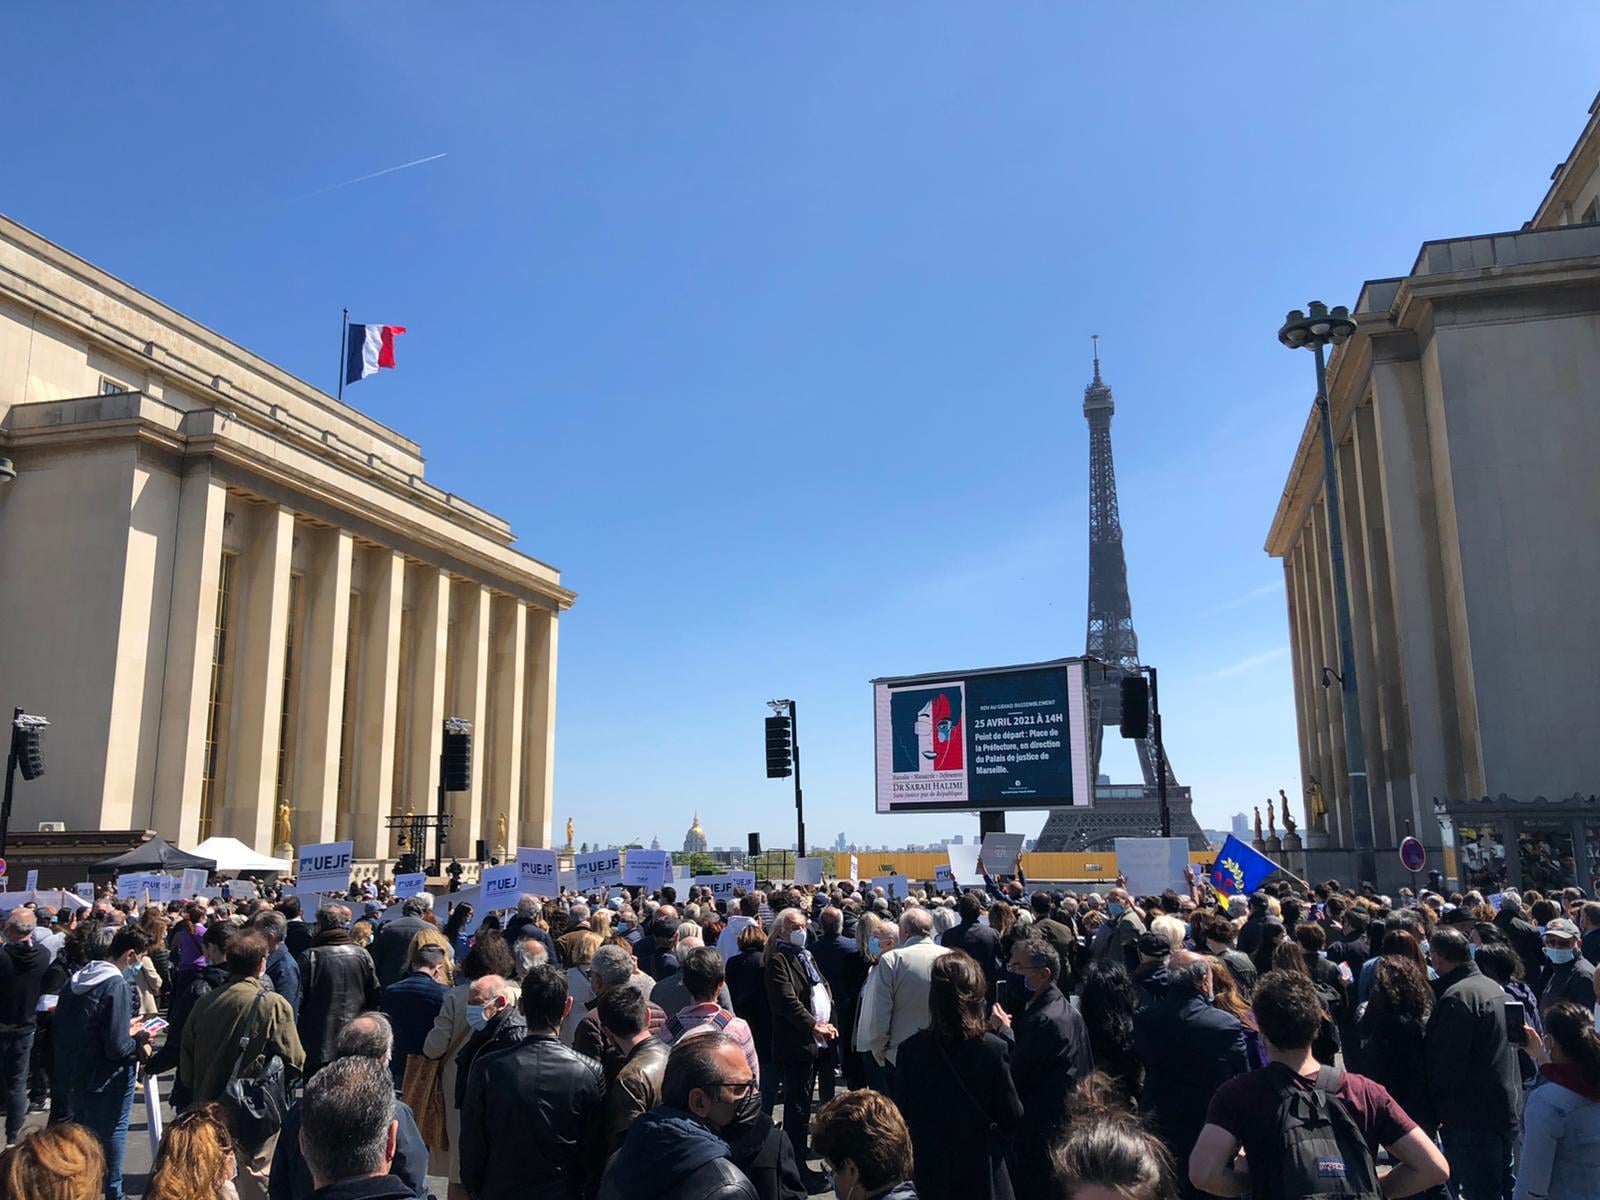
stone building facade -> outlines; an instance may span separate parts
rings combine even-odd
[[[1434,812],[1475,797],[1502,794],[1526,800],[1600,791],[1600,696],[1590,682],[1600,654],[1600,475],[1593,463],[1600,430],[1600,109],[1591,107],[1591,120],[1531,221],[1517,231],[1428,242],[1405,275],[1366,282],[1353,306],[1358,332],[1330,359],[1329,386],[1363,728],[1380,871],[1393,882],[1400,874],[1392,849],[1411,825],[1431,850],[1450,850]],[[1310,846],[1327,849],[1323,869],[1339,872],[1338,852],[1353,845],[1340,688],[1323,686],[1323,668],[1339,669],[1320,424],[1312,406],[1265,546],[1284,566],[1303,788],[1327,803],[1325,835],[1306,814]]]
[[[16,478],[0,490],[0,703],[48,716],[45,777],[17,786],[13,829],[59,819],[70,829],[154,829],[183,847],[222,833],[270,853],[277,813],[287,809],[294,843],[353,838],[358,858],[388,858],[396,851],[385,817],[436,811],[441,721],[451,715],[474,723],[472,790],[448,795],[453,853],[466,856],[506,818],[510,845],[550,845],[559,614],[574,602],[556,570],[516,550],[509,523],[425,481],[421,446],[23,228],[0,217],[0,454],[15,461]]]

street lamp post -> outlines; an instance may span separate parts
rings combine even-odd
[[[1325,348],[1344,344],[1357,327],[1345,305],[1330,310],[1322,301],[1312,301],[1307,312],[1292,309],[1278,333],[1280,342],[1288,348],[1310,348],[1315,352],[1316,403],[1319,410],[1324,454],[1327,517],[1341,669],[1339,673],[1347,754],[1347,766],[1358,872],[1362,881],[1376,882],[1373,819],[1368,783],[1353,646],[1352,624],[1346,575],[1332,427],[1326,381]]]

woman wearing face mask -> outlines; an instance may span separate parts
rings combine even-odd
[[[456,1061],[458,1053],[475,1030],[468,1020],[470,989],[473,981],[492,975],[509,979],[515,963],[510,948],[499,933],[480,930],[461,964],[461,974],[466,978],[447,993],[438,1016],[423,1045],[423,1054],[430,1058],[444,1060],[442,1084],[448,1145],[430,1145],[429,1175],[445,1177],[449,1180],[449,1200],[466,1200],[466,1193],[460,1182],[456,1151],[460,1137],[460,1112],[455,1101],[458,1085],[464,1090],[465,1073],[458,1073]]]
[[[1528,1047],[1540,1064],[1540,1081],[1528,1095],[1524,1113],[1524,1138],[1518,1162],[1515,1200],[1571,1200],[1594,1195],[1596,1173],[1600,1173],[1600,1041],[1590,1006],[1562,1001],[1545,1011],[1546,1035],[1527,1037]]]
[[[831,1056],[819,1056],[819,1049],[837,1039],[838,1031],[832,1023],[833,1003],[831,992],[807,947],[807,918],[802,910],[786,907],[774,917],[771,936],[765,950],[766,985],[772,1023],[772,1060],[781,1073],[784,1107],[784,1133],[789,1137],[796,1162],[806,1164],[806,1139],[819,1060],[831,1071]],[[822,1182],[801,1166],[808,1192]],[[832,1078],[823,1078],[824,1099],[832,1098]]]
[[[819,1109],[813,1132],[813,1147],[826,1164],[836,1200],[918,1200],[913,1178],[914,1160],[909,1131],[897,1107],[885,1095],[864,1089],[839,1095]]]

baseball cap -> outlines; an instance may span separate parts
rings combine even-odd
[[[1137,950],[1142,956],[1151,957],[1167,957],[1171,952],[1171,946],[1166,937],[1158,933],[1146,932],[1139,936],[1137,942]]]
[[[1575,939],[1579,936],[1577,927],[1571,920],[1564,918],[1556,918],[1548,923],[1545,930],[1546,936],[1554,936]]]

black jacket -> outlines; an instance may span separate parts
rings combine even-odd
[[[402,916],[380,925],[371,945],[371,951],[380,987],[387,987],[405,975],[405,963],[410,944],[415,934],[432,926],[420,916]]]
[[[509,1049],[521,1043],[528,1035],[525,1018],[519,1007],[511,1006],[498,1013],[483,1030],[473,1031],[456,1055],[456,1081],[453,1102],[458,1111],[464,1109],[468,1082],[472,1065],[478,1057]]]
[[[1253,992],[1258,976],[1256,968],[1250,957],[1235,949],[1229,948],[1221,953],[1208,955],[1222,962],[1247,999]]]
[[[765,964],[765,979],[772,1024],[771,1039],[773,1061],[777,1063],[797,1063],[815,1059],[817,1052],[811,1003],[812,984],[804,964],[801,951],[790,943],[778,943]],[[828,986],[819,974],[818,988]]]
[[[820,973],[827,982],[834,1001],[841,1009],[841,1019],[847,1006],[847,999],[842,995],[844,982],[851,959],[859,957],[858,946],[853,939],[837,935],[822,935],[813,942],[810,948]],[[843,1019],[832,1022],[843,1030]]]
[[[303,995],[296,1027],[307,1056],[303,1076],[306,1080],[334,1057],[335,1042],[340,1031],[357,1014],[378,1009],[381,994],[372,959],[365,949],[353,943],[347,932],[340,930],[318,936],[299,961]]]
[[[1521,1098],[1520,1075],[1515,1050],[1507,1038],[1504,990],[1469,961],[1438,980],[1435,987],[1437,999],[1427,1025],[1425,1039],[1429,1098],[1435,1115],[1445,1129],[1500,1134],[1517,1126]]]
[[[1015,1195],[1005,1157],[1012,1136],[1023,1119],[1023,1108],[1011,1078],[1008,1043],[992,1033],[950,1045],[939,1041],[926,1029],[911,1035],[898,1047],[894,1077],[894,1097],[907,1123],[913,1145],[916,1189],[923,1200],[1010,1200]]]
[[[752,1184],[761,1200],[806,1200],[807,1192],[795,1159],[791,1141],[767,1114],[758,1112],[748,1126],[725,1128],[720,1134],[729,1144],[732,1161]]]
[[[1410,1013],[1396,1013],[1387,1008],[1380,993],[1374,993],[1357,1024],[1366,1076],[1381,1084],[1415,1122],[1429,1132],[1437,1127],[1429,1097],[1424,1018]]]
[[[1538,1006],[1542,1018],[1554,1006],[1563,1001],[1570,1001],[1586,1009],[1593,1009],[1596,1002],[1593,980],[1595,972],[1594,965],[1580,955],[1569,963],[1552,965],[1540,989],[1538,996]]]
[[[1239,931],[1236,942],[1238,950],[1244,954],[1253,956],[1262,938],[1262,932],[1270,914],[1266,909],[1252,909]]]
[[[983,971],[991,998],[995,992],[995,986],[1002,974],[1003,967],[1001,941],[998,933],[993,929],[973,921],[969,922],[964,921],[945,932],[939,940],[940,944],[952,950],[964,952],[974,959]]]
[[[267,1200],[309,1200],[315,1193],[314,1183],[299,1144],[299,1134],[303,1118],[302,1102],[296,1101],[286,1113],[270,1166]],[[422,1139],[411,1110],[403,1101],[396,1100],[395,1118],[397,1125],[396,1152],[387,1177],[403,1185],[405,1190],[382,1193],[422,1199],[429,1195],[426,1178],[430,1152]]]
[[[391,1175],[366,1177],[336,1182],[312,1193],[313,1200],[404,1200],[412,1195],[404,1182]]]
[[[0,1031],[11,1032],[33,1028],[36,1023],[36,1011],[45,973],[50,963],[49,953],[31,940],[21,943],[6,943],[0,953]]]
[[[750,1025],[760,1061],[765,1062],[771,1055],[771,1012],[766,990],[765,970],[760,949],[742,951],[727,962],[725,983],[730,995],[733,1012]]]
[[[1065,1125],[1067,1096],[1094,1068],[1086,1022],[1065,996],[1053,984],[1034,994],[1012,1024],[1014,1046],[1010,1058],[1011,1076],[1024,1111],[1016,1142],[1017,1190],[1023,1196],[1048,1194],[1050,1177],[1049,1150]]]
[[[1135,1013],[1133,1046],[1146,1071],[1140,1106],[1178,1163],[1186,1163],[1205,1121],[1211,1098],[1220,1085],[1248,1069],[1242,1024],[1234,1016],[1212,1006],[1190,988],[1172,990],[1163,1002]]]
[[[311,945],[313,931],[311,926],[303,920],[288,921],[285,935],[284,944],[290,954],[298,960]]]
[[[56,1012],[54,1044],[56,1069],[61,1084],[67,1092],[102,1092],[126,1087],[137,1058],[137,1044],[128,1031],[136,1009],[134,990],[110,962],[96,959],[75,973],[61,994]]]
[[[622,1146],[605,1170],[598,1200],[763,1200],[754,1185],[732,1161],[730,1146],[719,1135],[685,1110],[662,1106],[640,1117],[631,1125]]]
[[[471,1069],[462,1113],[459,1158],[461,1181],[474,1200],[579,1200],[596,1195],[605,1158],[605,1080],[599,1064],[583,1056],[550,1035],[536,1035],[500,1052],[478,1057]]]
[[[1495,917],[1494,923],[1505,932],[1513,948],[1523,961],[1526,975],[1530,983],[1538,980],[1546,964],[1543,954],[1543,939],[1537,927],[1522,917],[1512,915],[1503,909]]]

